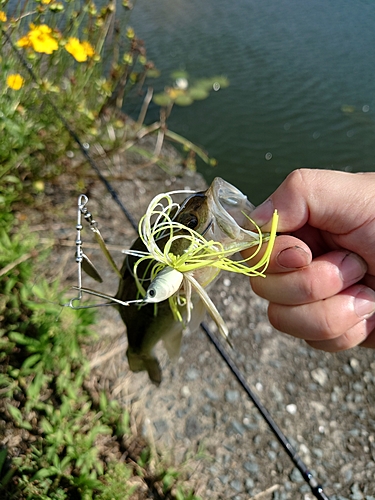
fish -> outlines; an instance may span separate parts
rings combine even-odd
[[[128,345],[126,353],[130,370],[134,372],[147,371],[149,378],[156,386],[162,382],[162,371],[154,350],[156,345],[161,340],[171,361],[176,360],[179,356],[184,328],[188,326],[191,332],[196,330],[203,319],[206,311],[204,300],[193,288],[191,294],[191,312],[183,302],[178,303],[179,321],[171,309],[169,299],[157,301],[154,295],[161,290],[171,294],[175,292],[173,286],[180,286],[178,271],[168,268],[158,274],[154,280],[150,279],[150,262],[141,262],[137,271],[138,276],[142,276],[142,284],[146,293],[146,298],[142,304],[116,305],[127,331]],[[254,241],[254,226],[250,219],[251,213],[255,208],[241,191],[218,176],[206,191],[202,191],[191,194],[179,205],[171,215],[172,219],[187,228],[195,231],[204,237],[206,241],[219,242],[229,254],[237,252],[239,244],[250,246]],[[126,255],[120,271],[121,276],[115,299],[125,303],[133,301],[137,294],[137,289],[134,276],[134,267],[139,259],[138,253],[147,251],[142,239],[138,238],[129,249],[134,253]],[[214,267],[206,266],[192,272],[194,278],[207,292],[217,278],[221,270]],[[175,255],[182,255],[190,243],[182,237],[173,241],[169,251]],[[171,236],[166,230],[160,234],[157,244],[160,249],[164,248]]]

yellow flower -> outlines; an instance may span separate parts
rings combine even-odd
[[[80,42],[78,38],[70,37],[65,47],[68,53],[70,53],[78,62],[82,62],[86,61],[88,57],[94,56],[95,52],[91,44],[86,41]]]
[[[7,17],[5,13],[6,12],[0,11],[0,20],[1,22],[5,22],[7,21]]]
[[[46,5],[50,4],[53,0],[41,0],[41,3]]]
[[[89,42],[85,41],[83,41],[82,44],[86,53],[88,57],[93,57],[95,54],[94,48],[92,46]]]
[[[11,74],[7,76],[6,82],[8,87],[14,90],[20,90],[24,83],[24,79],[21,75],[17,73],[18,74]]]
[[[19,47],[31,47],[37,52],[42,53],[51,54],[58,49],[58,43],[52,35],[52,29],[47,25],[43,24],[38,26],[31,24],[30,27],[31,29],[28,34],[20,39],[17,43]]]
[[[28,35],[26,35],[17,41],[17,46],[23,48],[28,47],[32,46],[31,45]]]

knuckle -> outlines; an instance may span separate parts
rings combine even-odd
[[[271,324],[276,329],[285,333],[290,333],[285,328],[282,320],[281,311],[282,306],[278,306],[278,305],[273,303],[269,303],[268,308],[268,317]]]
[[[295,296],[299,303],[310,303],[315,301],[321,299],[320,294],[320,278],[315,274],[309,266],[298,271],[299,273],[299,279],[296,283]]]
[[[316,318],[317,334],[320,340],[326,340],[335,339],[343,333],[340,328],[340,321],[337,320],[337,315],[332,313],[327,309],[326,304],[326,299],[321,302],[323,306],[320,310],[320,315],[317,315]]]
[[[308,185],[308,179],[311,175],[312,170],[300,168],[293,171],[288,175],[285,182],[290,186],[296,188],[300,188],[300,187]]]

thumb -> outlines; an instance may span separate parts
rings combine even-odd
[[[337,234],[347,234],[361,226],[372,219],[374,214],[374,206],[373,195],[375,184],[375,173],[363,173],[352,174],[344,172],[325,170],[300,169],[292,172],[268,199],[254,210],[251,215],[252,219],[264,230],[269,230],[270,222],[274,209],[278,210],[280,216],[278,230],[280,232],[293,232],[306,224],[324,231],[328,231]]]

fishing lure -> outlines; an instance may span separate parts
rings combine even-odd
[[[183,273],[177,270],[170,267],[167,267],[162,270],[150,284],[147,290],[146,295],[144,301],[147,303],[158,303],[168,299],[173,295],[178,292],[182,284],[183,280]]]
[[[123,300],[121,293],[114,297],[82,287],[81,268],[95,279],[98,273],[82,250],[80,235],[82,214],[88,222],[106,256],[114,270],[122,277],[107,249],[97,226],[86,206],[88,199],[84,194],[80,196],[78,202],[77,237],[78,287],[79,295],[69,302],[70,307],[79,308],[88,306],[74,305],[74,301],[81,300],[83,291],[109,300],[104,305],[116,304],[120,306],[155,304],[168,300],[174,320],[189,325],[194,306],[192,297],[193,293],[197,295],[215,322],[222,336],[228,340],[228,328],[206,290],[221,270],[243,274],[247,276],[265,276],[276,235],[278,216],[276,210],[273,217],[270,234],[262,234],[261,230],[249,217],[253,207],[241,192],[222,179],[216,178],[206,193],[196,193],[185,190],[158,194],[150,203],[138,226],[139,235],[144,251],[133,248],[122,251],[129,257],[137,258],[130,269],[137,288],[138,298]],[[252,257],[238,261],[231,260],[230,255],[250,247],[256,247]],[[267,248],[262,258],[251,266],[247,264],[258,252],[265,241]],[[182,194],[190,195],[181,205],[174,201],[173,196]],[[242,227],[231,214],[234,211],[241,219]],[[243,227],[247,223],[252,229]]]

